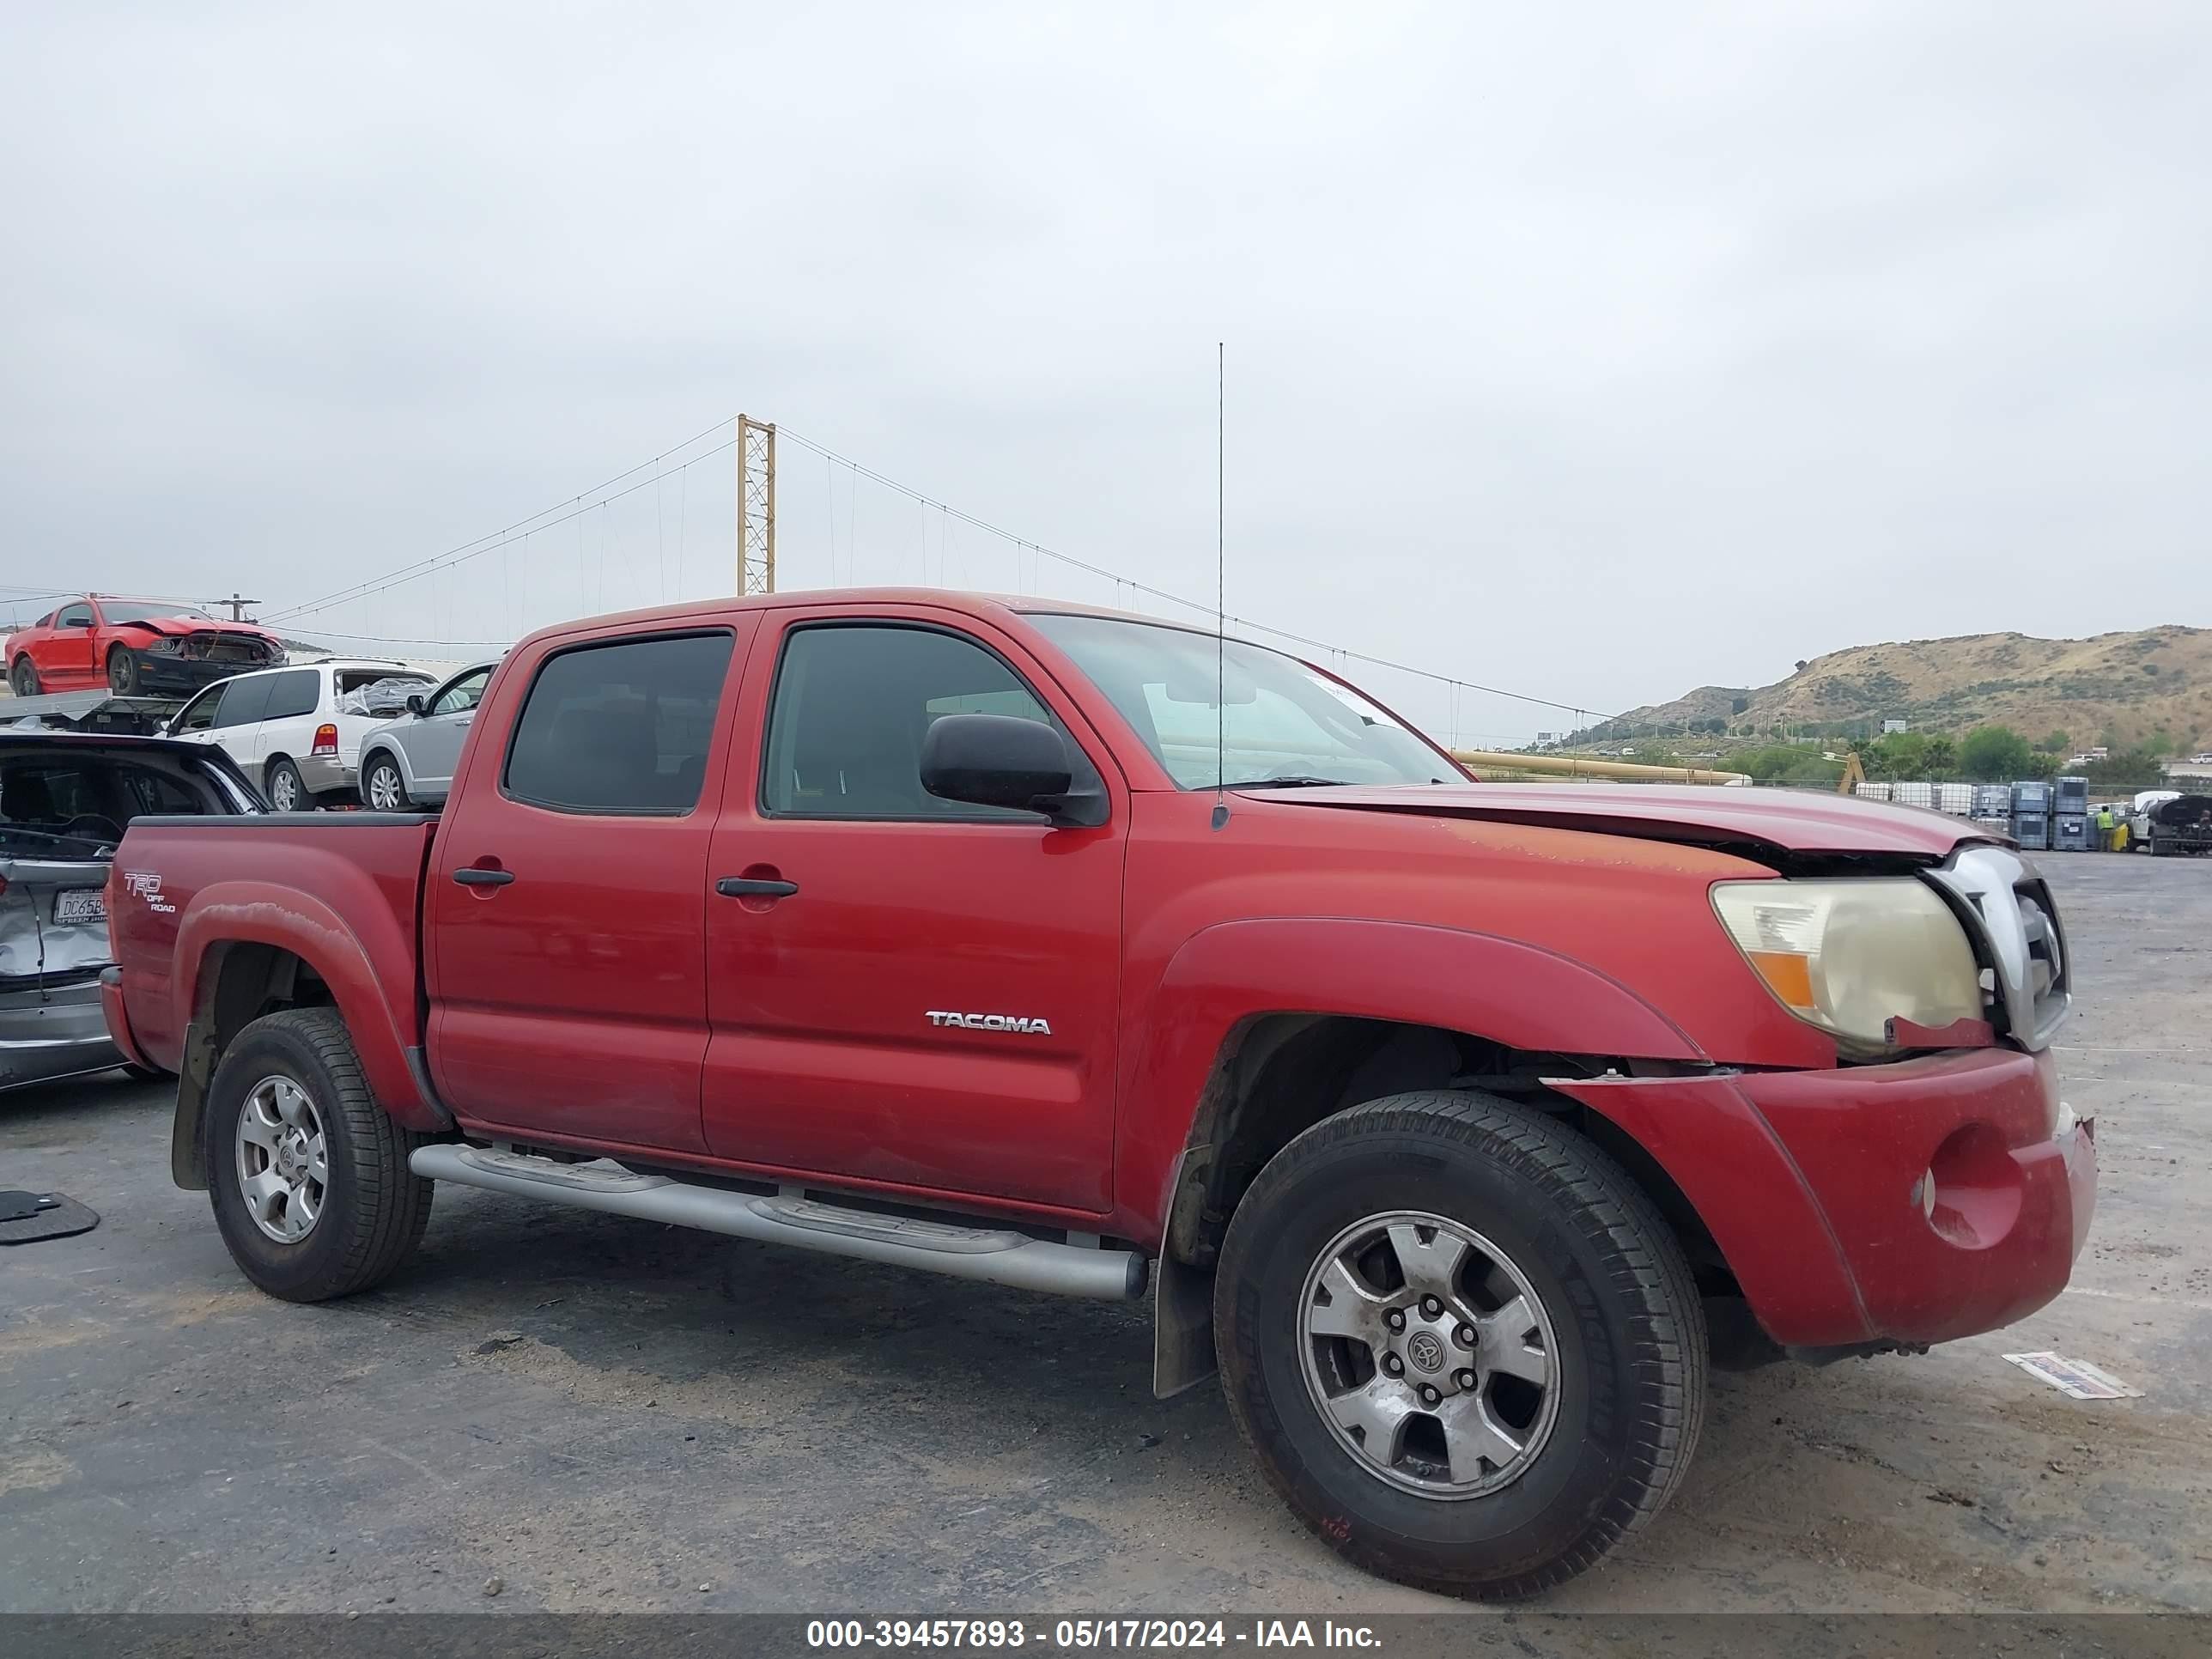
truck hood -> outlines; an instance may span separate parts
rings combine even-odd
[[[1929,811],[1828,794],[1787,789],[1655,785],[1532,785],[1502,783],[1389,787],[1344,786],[1243,792],[1251,799],[1311,808],[1412,813],[1517,823],[1789,854],[1891,855],[1939,861],[1966,842],[2009,842],[1970,822]]]

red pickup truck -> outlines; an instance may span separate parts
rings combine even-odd
[[[1156,1386],[1169,1395],[1219,1370],[1236,1423],[1296,1513],[1350,1559],[1401,1580],[1474,1595],[1528,1595],[1581,1571],[1664,1504],[1693,1450],[1710,1365],[1902,1351],[2006,1325],[2058,1293],[2088,1228],[2095,1182],[2092,1127],[2062,1103],[2049,1040],[2071,1000],[2062,931],[2046,886],[2010,847],[1967,822],[1822,795],[1749,790],[1484,785],[1379,705],[1319,667],[1203,631],[1043,602],[885,590],[714,602],[565,624],[528,638],[494,672],[441,813],[137,819],[115,858],[108,1021],[126,1054],[179,1075],[173,1178],[206,1190],[238,1267],[274,1296],[311,1302],[380,1281],[420,1237],[437,1181],[1048,1292],[1155,1301]]]

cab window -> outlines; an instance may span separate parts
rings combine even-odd
[[[769,716],[762,805],[771,816],[853,819],[1006,819],[1036,823],[1035,812],[946,800],[927,793],[920,781],[920,751],[931,723],[947,714],[988,713],[1055,725],[1047,709],[1005,661],[972,640],[926,627],[858,623],[800,626],[789,635],[780,661]]]
[[[91,607],[87,604],[78,604],[66,607],[56,615],[52,625],[58,629],[88,628],[94,625]]]
[[[539,669],[516,723],[506,764],[503,789],[512,799],[558,811],[600,815],[682,815],[697,805],[734,639],[728,632],[618,641],[574,647],[550,656]]]

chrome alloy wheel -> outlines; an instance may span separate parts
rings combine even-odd
[[[1322,1250],[1307,1275],[1299,1304],[1301,1364],[1310,1395],[1335,1438],[1371,1474],[1403,1491],[1445,1500],[1480,1497],[1505,1487],[1525,1474],[1543,1449],[1557,1414],[1559,1388],[1556,1340],[1549,1316],[1522,1268],[1494,1244],[1456,1221],[1424,1212],[1399,1212],[1369,1217],[1346,1229]]]
[[[369,805],[374,810],[389,811],[398,810],[400,804],[400,776],[395,767],[381,761],[373,766],[368,775]]]
[[[240,1191],[250,1215],[264,1235],[281,1243],[299,1243],[313,1231],[325,1204],[328,1179],[328,1151],[324,1126],[313,1100],[291,1078],[272,1074],[253,1086],[240,1113],[236,1136],[236,1155]]]

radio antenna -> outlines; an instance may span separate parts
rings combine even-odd
[[[1217,342],[1217,800],[1212,814],[1212,828],[1218,831],[1226,823],[1229,817],[1225,790],[1225,343]]]

